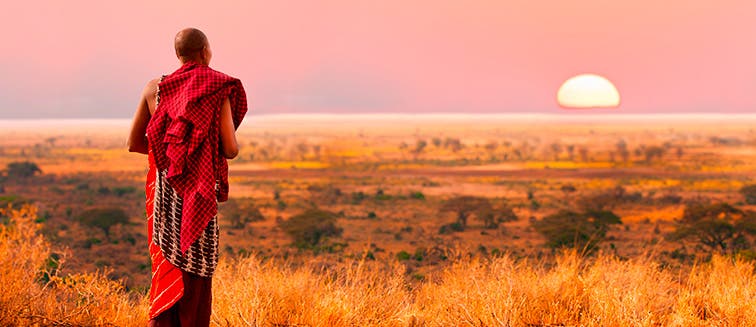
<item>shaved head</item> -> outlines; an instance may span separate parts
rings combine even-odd
[[[185,28],[177,33],[175,39],[175,48],[176,54],[180,59],[185,60],[197,59],[202,53],[205,47],[209,46],[209,43],[204,33],[198,29],[194,28]]]

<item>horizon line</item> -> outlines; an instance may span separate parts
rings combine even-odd
[[[351,117],[368,116],[400,117],[419,116],[452,117],[473,117],[477,116],[496,117],[552,117],[599,118],[604,117],[608,118],[633,117],[655,117],[659,118],[666,117],[750,117],[756,118],[756,112],[735,112],[731,113],[711,112],[689,112],[629,113],[625,112],[619,113],[602,113],[588,112],[582,111],[564,112],[515,112],[497,113],[487,112],[473,113],[451,112],[429,112],[407,113],[377,112],[354,112],[338,113],[318,112],[286,113],[249,113],[244,117],[266,117],[275,118],[279,117],[283,118],[288,117],[309,116],[313,117],[320,116],[324,117],[345,116]],[[127,117],[0,117],[0,121],[39,121],[52,120],[56,121],[87,120],[117,120],[132,119],[132,117]]]

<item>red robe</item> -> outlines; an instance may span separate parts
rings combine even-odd
[[[247,111],[247,101],[245,92],[239,80],[214,70],[205,65],[188,62],[162,80],[159,85],[159,103],[147,127],[149,170],[146,183],[146,205],[149,246],[152,268],[149,318],[153,319],[177,302],[184,294],[182,274],[179,269],[166,260],[157,244],[153,243],[153,207],[155,192],[155,181],[157,170],[168,170],[167,180],[183,200],[180,242],[182,252],[186,251],[199,236],[212,218],[217,214],[217,202],[227,201],[228,195],[228,168],[226,158],[220,154],[220,138],[219,119],[221,106],[226,97],[230,99],[234,126],[238,127]]]

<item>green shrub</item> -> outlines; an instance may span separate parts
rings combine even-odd
[[[410,194],[410,198],[413,199],[421,200],[425,200],[425,197],[423,193],[419,191],[415,191],[417,192],[411,192]]]
[[[402,261],[409,260],[411,257],[411,255],[407,252],[403,250],[396,254],[397,260]]]
[[[128,222],[128,217],[126,213],[123,209],[115,207],[107,207],[105,208],[100,208],[90,209],[83,212],[78,216],[78,221],[84,225],[91,227],[98,228],[102,230],[109,239],[109,231],[112,226],[119,224],[124,224]]]

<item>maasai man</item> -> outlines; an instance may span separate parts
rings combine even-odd
[[[146,185],[146,206],[150,257],[152,262],[152,272],[150,294],[149,326],[209,326],[211,312],[211,278],[218,261],[218,240],[217,203],[228,199],[228,161],[239,153],[235,132],[247,111],[246,94],[240,80],[214,70],[208,66],[212,55],[207,38],[203,32],[192,27],[179,31],[175,38],[175,52],[182,66],[171,74],[149,81],[143,91],[133,122],[129,138],[129,151],[148,155],[149,168]]]

